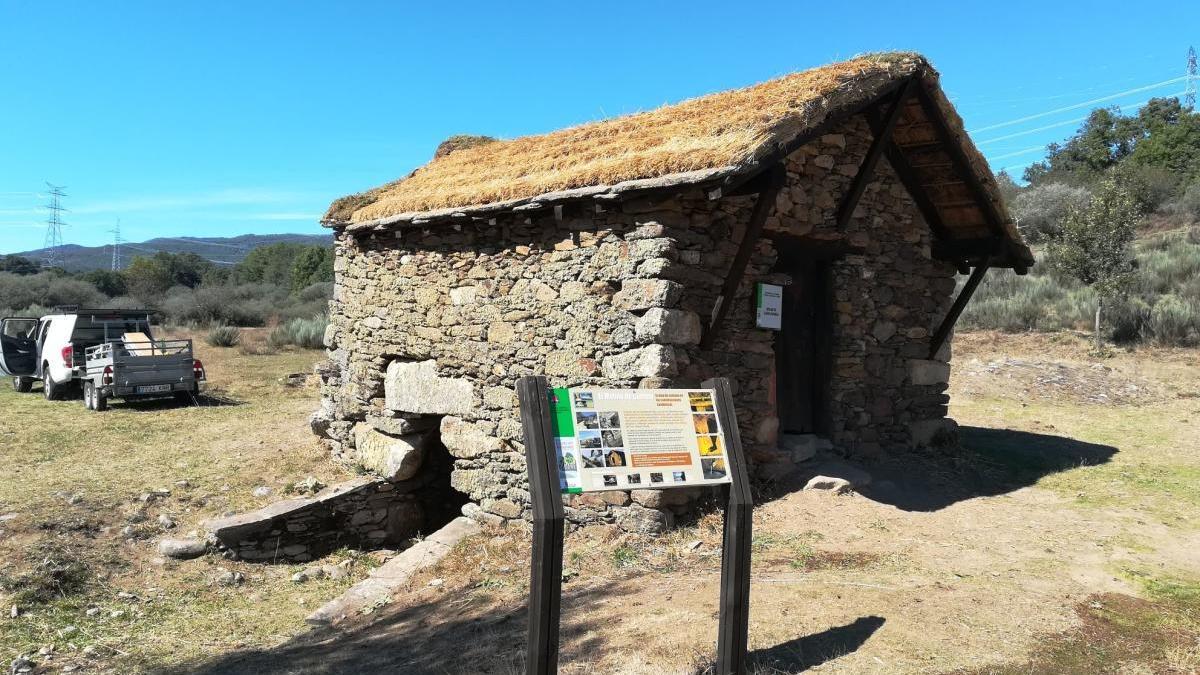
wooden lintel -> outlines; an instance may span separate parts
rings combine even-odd
[[[941,349],[958,319],[989,267],[988,261],[984,260],[976,266],[964,286],[959,293],[946,316],[940,324],[931,341],[928,357],[932,360]]]
[[[734,299],[750,257],[759,240],[765,220],[774,208],[776,197],[786,180],[786,171],[782,164],[776,164],[765,172],[770,178],[756,199],[755,204],[738,249],[730,266],[713,310],[711,318],[704,331],[700,344],[700,349],[711,349],[718,328],[722,323]]]
[[[874,176],[875,169],[879,159],[892,139],[892,133],[900,117],[908,98],[917,85],[917,78],[911,78],[895,95],[890,109],[883,121],[877,128],[873,128],[873,140],[846,194],[839,205],[835,219],[836,228],[840,231],[845,229],[866,187]]]

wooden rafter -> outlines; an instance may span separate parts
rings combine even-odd
[[[989,226],[998,236],[1005,236],[1002,216],[974,170],[962,147],[953,134],[942,112],[926,90],[922,87],[917,90],[917,98],[927,118],[933,125],[946,153],[949,157],[953,166],[966,184],[985,215]]]
[[[853,214],[866,187],[873,178],[877,163],[891,141],[893,131],[903,112],[904,107],[908,98],[917,86],[917,80],[914,78],[909,80],[896,94],[890,109],[883,121],[877,129],[873,129],[873,140],[847,193],[838,207],[835,222],[838,230],[844,230]]]

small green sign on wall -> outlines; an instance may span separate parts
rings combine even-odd
[[[783,286],[758,283],[756,289],[756,327],[774,330],[781,330],[782,301]]]

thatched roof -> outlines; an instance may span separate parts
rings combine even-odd
[[[322,220],[327,225],[358,230],[472,215],[486,215],[510,209],[638,190],[676,188],[681,185],[728,183],[759,171],[798,141],[879,101],[909,78],[918,77],[953,134],[974,175],[960,179],[984,186],[989,204],[977,204],[979,214],[968,214],[967,221],[983,220],[985,209],[1006,228],[1015,245],[1019,242],[985,161],[966,135],[959,119],[937,85],[937,74],[924,58],[915,53],[897,52],[867,55],[789,75],[746,88],[717,93],[641,113],[590,123],[545,134],[500,141],[463,143],[400,180],[334,202]],[[964,239],[982,231],[982,222],[969,222],[961,234]],[[927,120],[909,119],[908,124],[918,133]],[[930,180],[931,184],[944,185],[946,180]]]

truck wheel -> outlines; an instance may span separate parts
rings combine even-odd
[[[45,375],[43,379],[43,391],[45,399],[49,401],[57,400],[61,398],[61,386],[55,384],[48,372],[48,366],[44,365],[42,370]]]
[[[32,379],[26,377],[14,376],[12,379],[12,384],[15,391],[19,393],[27,393],[31,391],[32,387]]]
[[[90,410],[99,410],[98,405],[99,397],[94,383],[90,381],[85,381],[83,384],[83,401],[86,408]]]
[[[177,391],[172,395],[177,403],[182,406],[189,406],[195,403],[195,394],[191,391]]]
[[[106,411],[108,406],[108,398],[102,393],[93,389],[92,409],[98,412]]]

